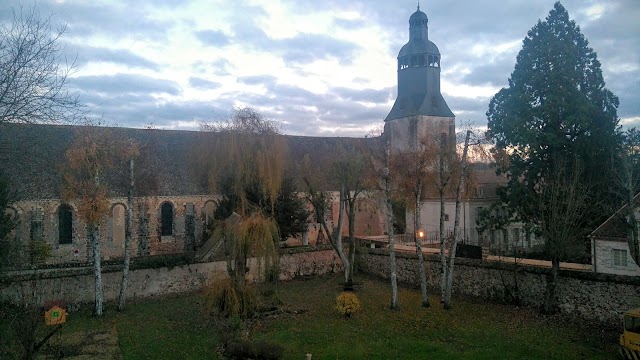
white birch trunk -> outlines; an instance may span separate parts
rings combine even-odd
[[[456,193],[454,235],[450,245],[446,275],[446,282],[444,304],[445,309],[451,309],[451,300],[453,281],[453,274],[457,243],[460,236],[460,208],[462,188],[465,172],[468,148],[471,131],[469,130],[466,134],[464,148],[462,158],[461,160],[460,173],[457,184]]]
[[[134,160],[130,158],[130,186],[128,191],[127,204],[127,221],[125,231],[125,237],[124,260],[121,284],[120,289],[118,307],[117,306],[118,311],[122,311],[125,309],[126,293],[128,278],[128,274],[130,265],[131,247],[131,241],[133,225],[133,208],[134,204],[133,201],[134,179]]]
[[[421,231],[421,227],[420,218],[421,214],[420,205],[421,191],[422,183],[420,179],[418,179],[417,183],[415,203],[414,220],[414,237],[418,259],[419,273],[422,297],[422,307],[430,307],[428,297],[425,266],[424,265],[424,259],[422,249],[422,237],[418,237],[418,232]],[[423,236],[427,235],[423,231]]]
[[[390,256],[390,270],[391,292],[392,291],[390,308],[394,310],[398,308],[398,299],[397,278],[396,267],[395,244],[393,224],[393,211],[391,197],[391,186],[389,166],[390,158],[390,143],[387,139],[385,150],[385,159],[384,176],[386,201],[386,214],[387,228]]]
[[[91,225],[91,230],[90,230],[93,255],[94,281],[95,279],[95,316],[102,316],[103,304],[104,300],[101,273],[100,250],[100,243],[98,233],[98,229],[97,225]]]
[[[440,279],[441,301],[444,302],[445,296],[447,263],[446,259],[445,250],[446,247],[444,221],[445,223],[445,201],[444,203],[445,189],[444,178],[445,178],[444,154],[440,154],[439,164],[440,186],[439,192],[440,208],[439,227],[440,249]]]

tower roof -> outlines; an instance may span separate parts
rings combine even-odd
[[[409,20],[410,22],[410,23],[415,20],[427,20],[428,22],[428,18],[426,14],[420,10],[419,4],[416,11],[411,15]]]
[[[439,49],[434,43],[429,40],[425,39],[416,39],[409,42],[403,46],[399,52],[398,57],[402,57],[407,55],[428,53],[429,54],[440,55]]]

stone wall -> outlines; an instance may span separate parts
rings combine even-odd
[[[636,276],[640,276],[640,268],[635,262],[630,254],[629,246],[626,240],[622,241],[595,239],[592,242],[592,260],[595,271],[601,273]],[[614,249],[622,252],[625,258],[622,262],[622,264],[616,264],[613,257],[613,253]]]
[[[191,251],[202,241],[203,227],[207,220],[212,217],[213,208],[208,205],[213,203],[213,196],[170,196],[136,197],[134,201],[131,252],[132,256],[141,256],[179,253]],[[58,211],[62,203],[60,199],[18,201],[11,208],[19,221],[19,225],[11,234],[12,240],[23,245],[27,251],[31,243],[37,240],[45,242],[52,251],[45,261],[49,264],[64,263],[83,263],[91,261],[91,248],[89,244],[86,225],[79,213],[75,202],[68,202],[72,209],[72,238],[70,243],[59,243],[59,220]],[[124,251],[123,236],[116,236],[118,230],[124,231],[124,224],[126,217],[127,198],[109,198],[110,210],[100,223],[99,232],[101,247],[101,256],[103,260],[123,257]],[[172,234],[168,236],[160,236],[161,218],[160,207],[165,203],[170,203],[173,209]],[[29,256],[25,255],[24,263],[30,263]],[[124,216],[118,219],[116,214]]]
[[[22,297],[33,298],[40,303],[51,300],[63,300],[72,306],[83,303],[94,302],[94,280],[91,268],[67,268],[65,269],[49,269],[15,272],[9,275],[13,281],[9,286],[0,288],[0,295],[18,302]],[[207,283],[216,279],[227,278],[226,261],[216,261],[190,264],[168,268],[130,270],[127,291],[128,299],[196,291],[202,289]],[[299,251],[282,255],[280,264],[281,268],[280,278],[287,281],[300,276],[320,275],[341,270],[341,263],[333,250]],[[103,269],[102,277],[105,301],[115,301],[118,297],[122,273],[114,266],[108,266]],[[250,273],[252,278],[257,278],[257,264],[252,260]]]
[[[621,318],[621,313],[629,309],[640,307],[640,277],[634,277],[561,270],[556,290],[559,307],[561,312],[582,317],[588,320],[594,320],[617,325]],[[515,280],[517,278],[521,304],[530,307],[541,307],[544,298],[546,279],[549,269],[469,259],[456,258],[454,274],[454,294],[461,296],[469,295],[491,300],[506,301],[506,290],[513,292]],[[384,278],[389,278],[389,257],[387,249],[363,249],[362,257],[363,271]],[[417,260],[416,254],[397,253],[397,275],[400,282],[419,287]],[[440,262],[438,256],[426,256],[426,269],[429,287],[433,289],[439,289]],[[518,271],[516,277],[514,269]]]

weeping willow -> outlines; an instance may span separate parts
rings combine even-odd
[[[257,274],[259,278],[263,278],[265,274],[270,275],[278,273],[278,254],[277,243],[279,239],[279,234],[276,222],[260,213],[255,213],[243,219],[239,215],[234,213],[231,217],[219,224],[214,232],[214,236],[222,239],[224,246],[227,263],[227,269],[229,276],[239,284],[245,284],[250,257],[254,257],[257,262]]]

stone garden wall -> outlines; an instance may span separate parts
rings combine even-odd
[[[0,293],[3,297],[18,301],[22,298],[34,298],[40,303],[51,300],[63,300],[73,307],[78,304],[94,302],[94,281],[92,268],[80,268],[45,269],[14,272],[8,276],[13,282],[5,287],[0,287]],[[128,299],[196,291],[202,289],[207,283],[216,279],[228,277],[225,261],[214,261],[189,264],[180,266],[133,270],[129,272],[127,295]],[[281,280],[289,280],[301,276],[319,275],[341,270],[341,263],[333,250],[323,250],[313,251],[298,250],[281,255]],[[102,277],[105,301],[117,301],[122,274],[117,266],[104,266]],[[258,278],[256,261],[252,261],[249,278]]]
[[[561,270],[556,290],[559,307],[561,312],[611,324],[617,324],[621,318],[621,313],[629,309],[640,307],[640,277],[635,277]],[[540,307],[544,299],[546,280],[549,269],[469,259],[458,258],[455,263],[454,278],[454,294],[461,296],[467,295],[500,301],[510,301],[510,295],[516,294],[515,285],[517,281],[520,300],[522,305],[532,307]],[[387,249],[362,249],[360,267],[364,272],[384,278],[389,278],[389,257]],[[397,276],[399,281],[414,286],[419,287],[417,257],[414,253],[397,253]],[[426,267],[429,286],[433,289],[439,289],[440,262],[438,256],[426,256]]]

